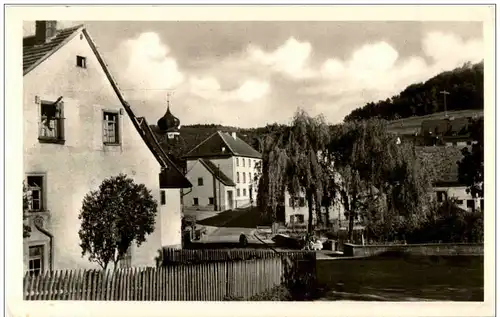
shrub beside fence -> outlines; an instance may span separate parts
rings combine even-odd
[[[289,281],[290,276],[296,277],[306,271],[314,276],[315,256],[312,252],[291,252],[287,258],[288,253],[276,254],[252,253],[252,249],[234,253],[240,256],[232,255],[226,251],[218,253],[205,250],[188,250],[204,252],[174,252],[166,251],[170,256],[163,266],[155,268],[138,268],[120,269],[116,271],[80,270],[52,271],[39,276],[31,276],[27,273],[24,279],[24,300],[90,300],[113,301],[117,300],[134,301],[167,301],[171,300],[184,301],[217,301],[229,298],[240,298],[247,299]],[[196,263],[189,259],[198,256]],[[228,256],[236,259],[229,261]]]

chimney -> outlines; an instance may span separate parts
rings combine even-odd
[[[46,43],[52,38],[56,35],[57,29],[57,21],[36,21],[36,28],[35,35],[36,43],[38,44],[42,44]]]
[[[231,134],[234,140],[235,139],[236,140],[237,139],[236,132],[232,132]]]

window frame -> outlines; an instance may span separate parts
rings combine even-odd
[[[204,186],[204,182],[203,177],[198,177],[197,182],[198,186]]]
[[[199,206],[199,201],[198,197],[193,197],[193,206]]]
[[[245,184],[246,182],[246,173],[244,172],[242,172],[243,180],[242,178],[242,183]]]
[[[242,191],[242,197],[246,197],[247,196],[246,193],[246,188],[243,188]]]
[[[239,158],[236,157],[235,160],[236,158],[236,166],[239,167]]]
[[[239,172],[236,172],[237,183],[240,183],[240,177]]]
[[[447,192],[446,191],[438,190],[440,191],[436,191],[437,201],[438,202],[440,203],[446,201],[447,196]]]
[[[120,112],[117,110],[103,109],[102,112],[102,118],[101,116],[102,124],[102,140],[104,145],[109,146],[117,146],[121,145],[121,127]],[[110,140],[109,142],[109,137],[105,131],[107,132],[109,131],[108,126],[108,122],[111,122],[104,117],[107,115],[111,115],[116,117],[116,119],[114,131],[115,135],[115,141],[111,142]]]
[[[78,68],[87,69],[87,57],[79,55],[76,55],[76,65]]]
[[[46,129],[49,129],[44,121],[48,117],[43,115],[43,111],[45,106],[50,106],[54,105],[55,101],[51,101],[43,99],[38,102],[38,114],[39,118],[38,123],[38,139],[40,143],[64,144],[65,142],[64,125],[65,121],[64,112],[64,101],[60,101],[56,106],[55,104],[56,110],[54,119],[50,121],[54,123],[54,128],[56,131],[54,136],[42,135],[48,133]],[[43,130],[46,133],[42,133]]]
[[[209,201],[208,204],[210,205],[214,205],[214,197],[209,197],[208,200]]]
[[[471,211],[475,211],[476,210],[475,201],[474,199],[468,199],[466,205],[467,208],[469,209],[469,208],[473,210]],[[469,206],[470,203],[473,206]]]
[[[28,274],[31,276],[38,276],[39,274],[43,274],[45,265],[45,245],[43,244],[38,244],[36,245],[30,245],[28,248]],[[31,265],[32,261],[36,261],[38,260],[41,266],[37,269],[31,269]],[[31,250],[36,248],[40,248],[40,255],[32,256],[31,254]],[[37,270],[39,271],[36,273]]]
[[[239,188],[237,188],[237,197],[241,197],[240,194],[241,193]]]
[[[242,167],[246,167],[246,163],[244,158],[242,158]]]
[[[25,179],[26,184],[26,188],[28,192],[28,212],[33,213],[47,212],[46,211],[46,189],[47,187],[46,174],[42,173],[27,173]],[[29,183],[29,178],[32,177],[41,177],[42,185],[40,189],[40,194],[39,198],[40,202],[40,208],[38,209],[33,209],[32,206],[32,196],[31,192],[35,186],[31,186]]]

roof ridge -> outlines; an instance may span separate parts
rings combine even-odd
[[[129,103],[125,99],[120,90],[116,81],[111,74],[103,58],[99,52],[89,33],[83,27],[83,33],[103,70],[107,78],[116,94],[118,98],[122,104],[138,132],[142,137],[143,133],[139,132],[142,130],[139,124],[138,125],[137,117],[134,113]],[[184,174],[180,171],[176,164],[172,162],[172,161],[159,144],[154,134],[148,124],[145,118],[143,118],[143,122],[147,127],[149,132],[152,137],[154,143],[160,151],[160,153],[164,155],[170,165],[172,165],[176,171],[178,171],[186,180],[189,184],[189,180],[186,179]],[[143,140],[153,153],[151,146],[144,135]],[[167,162],[164,162],[166,166]]]
[[[86,29],[84,28],[83,24],[79,26],[74,28],[73,32],[63,40],[57,45],[40,58],[26,69],[27,70],[23,70],[23,77],[39,65],[49,57],[56,52],[63,46],[65,45],[71,40],[75,37],[78,31],[83,31]],[[24,44],[23,46],[23,52],[24,50]],[[23,58],[24,60],[24,55]]]
[[[85,24],[82,23],[77,25],[64,28],[58,29],[56,29],[57,33],[65,31],[69,31],[74,29],[75,30],[81,27],[85,27]],[[32,35],[23,36],[23,40],[29,38],[34,37],[37,35],[35,34],[30,34]],[[57,34],[56,35],[57,37]]]
[[[232,136],[225,132],[223,132],[219,130],[217,131],[219,135],[230,151],[233,155],[237,155],[238,153],[234,151],[226,140],[222,135],[222,134],[226,134],[227,136],[232,138]]]

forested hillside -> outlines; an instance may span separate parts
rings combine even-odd
[[[345,117],[344,121],[349,121],[360,120],[377,117],[389,120],[393,120],[415,116],[421,116],[444,111],[444,101],[443,94],[439,93],[444,90],[450,93],[447,96],[447,110],[484,109],[483,93],[484,73],[483,66],[483,62],[475,64],[468,63],[451,71],[444,72],[422,83],[416,83],[409,86],[399,94],[387,99],[376,102],[371,102],[360,108],[353,110],[349,115]]]

